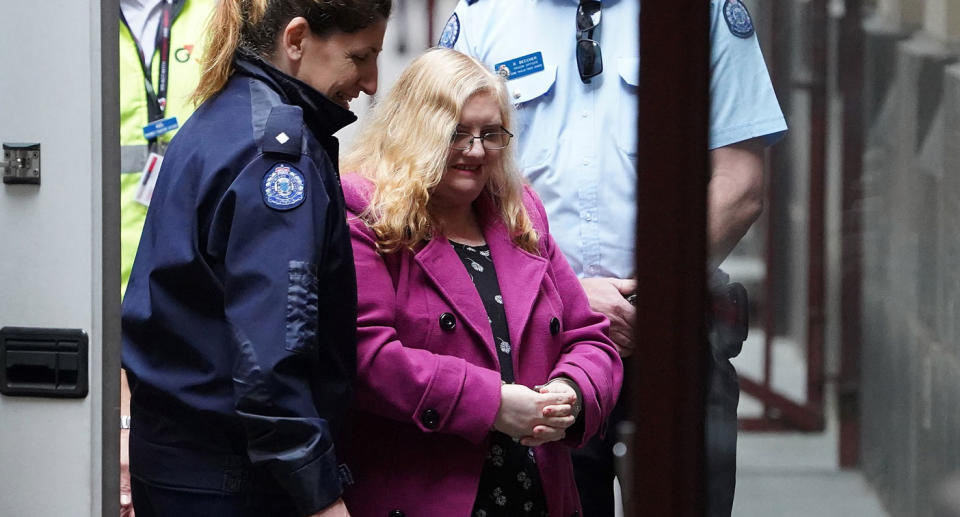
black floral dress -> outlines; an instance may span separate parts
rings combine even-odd
[[[478,492],[471,517],[544,517],[548,515],[543,491],[532,448],[523,446],[504,434],[494,430],[480,479]],[[512,348],[501,294],[489,247],[485,245],[471,246],[451,241],[454,248],[467,269],[484,304],[492,330],[499,360],[502,382],[513,383],[515,378],[512,357]]]

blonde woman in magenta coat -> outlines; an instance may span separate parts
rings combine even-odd
[[[577,279],[550,235],[541,202],[524,183],[512,159],[511,108],[503,80],[472,58],[448,49],[432,49],[412,63],[357,137],[358,146],[344,160],[344,188],[358,280],[358,375],[356,407],[345,458],[355,481],[344,496],[353,517],[578,515],[580,507],[568,452],[604,430],[604,422],[614,404],[622,379],[622,364],[607,334],[608,320],[591,310]]]

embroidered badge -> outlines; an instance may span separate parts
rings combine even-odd
[[[439,47],[453,48],[458,39],[460,31],[460,22],[457,14],[453,13],[449,19],[443,31],[438,44]]]
[[[290,210],[300,205],[305,198],[304,181],[301,172],[288,164],[279,163],[267,172],[262,183],[262,190],[264,202],[267,206],[279,210]]]
[[[735,36],[742,38],[747,38],[752,37],[755,31],[752,19],[746,7],[741,0],[726,0],[723,9],[724,18],[729,29]]]

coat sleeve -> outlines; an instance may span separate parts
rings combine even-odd
[[[563,342],[563,347],[559,360],[550,374],[550,378],[567,377],[576,383],[582,393],[581,408],[582,428],[579,422],[569,433],[564,442],[576,447],[584,446],[594,434],[604,434],[606,430],[606,421],[618,398],[623,377],[623,365],[613,343],[608,336],[609,322],[603,315],[590,309],[588,300],[579,280],[546,228],[547,219],[542,205],[533,190],[527,187],[526,207],[540,233],[541,253],[550,262],[549,272],[563,301],[563,328],[560,335]]]
[[[219,200],[212,216],[207,251],[222,267],[225,316],[232,330],[233,388],[235,411],[243,423],[247,438],[247,453],[253,464],[265,467],[290,495],[303,515],[321,510],[337,500],[342,490],[331,431],[335,412],[318,410],[332,405],[315,397],[348,397],[351,387],[351,357],[340,357],[353,346],[332,346],[329,338],[338,339],[333,329],[317,329],[318,267],[323,259],[332,217],[344,224],[343,213],[335,214],[324,181],[335,181],[331,163],[323,158],[319,165],[304,155],[293,161],[260,156],[247,165]],[[282,209],[268,206],[263,189],[264,178],[277,167],[287,167],[303,180],[303,199],[297,207]],[[352,333],[344,332],[339,338],[352,339]]]
[[[472,364],[461,357],[437,354],[427,350],[407,347],[401,342],[396,329],[396,294],[392,278],[383,257],[377,253],[375,236],[362,220],[351,213],[349,217],[358,284],[358,368],[357,405],[361,410],[394,420],[412,424],[425,432],[439,432],[457,435],[479,444],[492,428],[499,408],[501,379],[499,372]]]

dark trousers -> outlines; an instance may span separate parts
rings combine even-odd
[[[709,363],[705,420],[706,450],[706,504],[708,517],[727,517],[731,515],[734,497],[736,477],[737,412],[739,396],[739,386],[736,371],[730,362],[731,358],[739,354],[742,344],[742,336],[732,336],[722,324],[712,325],[708,335],[712,361]],[[626,381],[629,374],[625,374],[625,383],[609,421],[605,438],[594,437],[585,447],[572,451],[575,477],[582,505],[584,517],[614,517],[613,479],[615,474],[613,448],[617,438],[616,433],[617,424],[626,417],[626,394],[630,393]],[[633,494],[637,498],[648,496],[644,494]]]
[[[583,517],[614,517],[614,502],[613,481],[615,474],[613,447],[617,440],[617,425],[626,418],[626,397],[620,396],[609,418],[606,435],[602,438],[595,436],[583,447],[571,451],[575,479],[580,498]],[[629,376],[625,375],[621,394],[629,392],[626,386]]]
[[[138,517],[211,517],[215,516],[250,517],[274,516],[279,517],[299,517],[299,513],[293,505],[290,497],[259,493],[231,493],[204,491],[156,486],[133,477],[131,481],[132,495],[135,512]]]
[[[723,342],[716,331],[710,333],[710,344],[713,360],[710,365],[705,417],[707,502],[706,500],[706,517],[729,517],[732,512],[736,480],[737,410],[740,390],[736,371],[730,362],[730,358],[735,357],[742,346],[742,342]]]
[[[302,514],[296,509],[292,497],[281,489],[274,478],[266,470],[252,467],[246,458],[220,451],[179,447],[155,443],[145,439],[146,431],[134,426],[130,435],[130,456],[132,497],[135,512],[138,517],[206,517],[219,516],[242,517],[298,517]],[[134,423],[137,414],[134,406]]]

